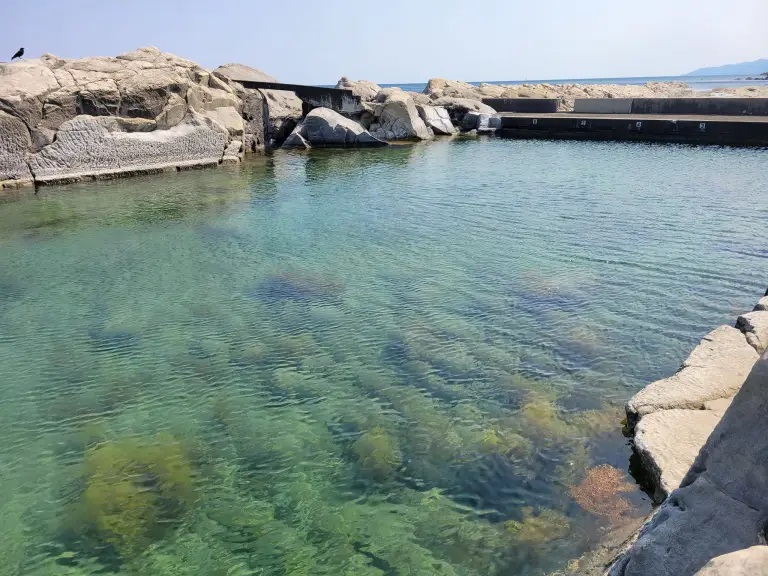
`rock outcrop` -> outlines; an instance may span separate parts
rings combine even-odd
[[[302,101],[298,98],[294,92],[275,90],[253,90],[247,89],[232,81],[237,79],[261,82],[280,82],[277,79],[257,69],[241,64],[226,64],[214,69],[213,75],[232,83],[242,100],[248,100],[251,95],[262,93],[265,99],[266,107],[265,118],[268,126],[266,136],[271,146],[280,146],[301,120],[303,111]]]
[[[373,114],[374,118],[370,126],[370,133],[379,138],[385,140],[426,140],[432,138],[434,134],[427,126],[420,116],[413,99],[405,92],[396,88],[380,90],[373,106]]]
[[[307,143],[314,147],[361,147],[386,146],[387,143],[375,137],[356,122],[343,116],[335,111],[325,108],[316,108],[310,112],[284,143],[283,147],[292,147],[305,148]]]
[[[443,107],[417,104],[416,108],[421,118],[427,127],[431,129],[435,134],[442,135],[452,135],[456,133],[456,129],[453,124],[447,110]]]
[[[445,108],[448,112],[452,122],[456,126],[462,126],[465,115],[469,112],[474,112],[492,115],[497,112],[491,107],[477,100],[445,96],[432,101],[431,102],[432,105]]]
[[[756,364],[725,414],[701,450],[680,485],[658,509],[652,518],[641,530],[638,540],[611,568],[610,576],[691,576],[703,569],[712,558],[765,543],[768,512],[768,474],[766,470],[766,455],[768,451],[768,436],[765,432],[765,424],[768,419],[768,352]],[[738,557],[743,559],[753,554],[742,553]],[[722,566],[724,562],[715,562],[714,566]]]
[[[263,109],[262,96],[256,95],[247,105],[228,84],[191,61],[151,48],[144,48],[116,57],[99,57],[65,60],[51,55],[0,65],[0,183],[26,183],[33,179],[41,183],[92,177],[110,177],[125,172],[208,164],[239,157],[246,141],[252,150],[264,147],[264,127],[260,114],[249,116],[245,110]]]
[[[374,83],[366,80],[352,81],[344,75],[337,83],[335,87],[339,89],[351,90],[354,95],[360,97],[361,101],[366,102],[370,102],[376,99],[377,94],[381,91],[381,87]]]

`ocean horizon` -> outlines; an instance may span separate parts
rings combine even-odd
[[[581,78],[547,79],[501,80],[470,81],[469,84],[476,85],[484,84],[505,85],[538,84],[552,84],[556,85],[569,84],[600,84],[641,85],[650,82],[683,82],[689,85],[693,90],[700,91],[711,90],[717,88],[732,88],[768,85],[768,81],[756,80],[747,80],[745,75],[725,75],[683,76],[663,76],[604,78]],[[406,91],[423,92],[427,84],[427,81],[411,83],[381,83],[381,87],[398,87]]]

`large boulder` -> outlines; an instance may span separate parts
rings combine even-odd
[[[190,61],[151,47],[139,49],[116,57],[93,57],[69,60],[47,54],[38,59],[31,59],[0,65],[0,111],[5,114],[0,121],[0,180],[27,181],[28,172],[19,161],[29,154],[32,176],[53,179],[58,169],[66,179],[71,174],[105,171],[134,170],[146,156],[147,165],[195,162],[208,162],[214,157],[222,158],[224,147],[231,151],[256,142],[264,147],[263,98],[259,92],[246,101],[227,83]],[[146,131],[158,132],[152,137],[165,158],[143,151],[123,162],[109,161],[114,151],[91,148],[98,145],[115,146],[117,142],[134,142],[133,151],[147,136],[126,139],[119,135]],[[89,146],[87,157],[80,161],[69,158],[74,151],[66,147],[74,145],[73,126],[82,126]],[[181,147],[175,152],[168,142],[178,142]],[[218,142],[222,133],[226,141],[220,151]],[[185,139],[191,131],[198,134],[190,140]],[[12,121],[8,117],[16,118],[24,127]],[[163,133],[181,127],[170,135]],[[258,145],[244,147],[258,150]],[[216,153],[210,146],[215,141]]]
[[[738,318],[736,326],[744,333],[749,344],[761,355],[768,347],[768,311],[758,309],[754,311],[743,315]]]
[[[243,88],[241,85],[237,85],[242,100],[246,100],[248,93],[259,92],[264,95],[267,112],[267,132],[266,137],[271,146],[280,146],[301,120],[303,113],[303,103],[294,92],[286,91],[265,89],[257,91]],[[237,80],[243,80],[259,82],[270,82],[279,83],[277,79],[257,69],[241,64],[225,64],[215,69],[212,74],[231,83]]]
[[[429,129],[430,128],[435,134],[444,135],[452,135],[457,132],[451,121],[450,116],[445,108],[437,106],[432,106],[417,104],[417,108],[419,115]]]
[[[284,143],[284,147],[306,147],[306,143],[316,147],[358,147],[385,146],[387,143],[373,136],[359,124],[328,108],[316,108],[310,112]]]
[[[380,86],[372,82],[364,80],[353,81],[344,76],[337,82],[336,87],[338,89],[343,89],[352,91],[354,95],[359,97],[364,102],[369,102],[375,100],[377,95],[381,90]]]
[[[386,140],[426,140],[433,137],[433,133],[427,126],[420,116],[413,99],[406,93],[399,89],[385,89],[380,91],[376,98],[376,104],[374,108],[374,120],[370,127],[371,133],[378,138]]]
[[[461,126],[465,115],[469,112],[474,112],[491,115],[496,114],[496,111],[491,107],[482,103],[481,101],[472,99],[445,96],[431,101],[432,105],[445,108],[448,112],[454,126]]]

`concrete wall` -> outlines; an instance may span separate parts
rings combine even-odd
[[[574,105],[573,113],[596,114],[629,114],[632,110],[633,99],[629,98],[584,98],[582,99],[576,99]]]
[[[688,115],[731,115],[735,116],[750,115],[768,116],[768,98],[634,98],[632,105],[632,114],[665,114]]]
[[[529,98],[486,98],[481,101],[498,112],[538,113],[556,113],[558,103],[557,99]]]
[[[233,79],[247,89],[276,90],[294,92],[302,101],[305,105],[305,114],[311,109],[320,107],[328,108],[341,113],[350,113],[361,112],[361,99],[350,90],[302,85],[287,84],[271,82],[261,82]]]
[[[768,122],[763,119],[752,121],[735,121],[707,119],[703,121],[698,120],[656,119],[645,120],[640,116],[630,119],[608,116],[602,117],[581,118],[576,114],[554,116],[543,115],[537,118],[514,116],[505,116],[501,118],[502,125],[497,134],[502,137],[512,138],[598,140],[669,142],[699,144],[711,144],[741,146],[768,146]]]

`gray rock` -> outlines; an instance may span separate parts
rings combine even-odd
[[[445,108],[441,107],[417,104],[417,108],[419,115],[428,128],[432,129],[435,134],[444,135],[452,135],[457,132],[451,121],[450,116]]]
[[[768,576],[768,546],[762,546],[753,547],[717,557],[706,564],[701,570],[696,573],[696,576]]]
[[[0,182],[9,180],[20,181],[28,181],[33,177],[25,158],[26,154],[31,145],[30,134],[25,124],[20,120],[0,110]]]
[[[36,180],[43,183],[87,177],[97,177],[124,172],[138,172],[173,166],[205,165],[220,162],[229,139],[226,130],[198,113],[190,112],[182,123],[168,130],[157,130],[149,132],[133,131],[139,125],[119,118],[80,116],[61,125],[56,141],[36,154],[29,156],[29,165]]]
[[[764,296],[766,297],[761,298],[758,303],[755,307],[754,311],[768,311],[768,296]]]
[[[740,316],[737,320],[736,327],[744,333],[749,344],[756,350],[758,354],[762,354],[768,347],[768,311],[757,310]]]
[[[380,86],[372,82],[364,80],[352,81],[345,76],[340,79],[337,83],[336,88],[339,89],[351,90],[354,95],[360,97],[362,102],[369,102],[375,100],[377,95],[381,90]]]
[[[404,91],[397,89],[383,89],[376,97],[377,105],[374,112],[375,118],[370,128],[372,135],[385,140],[426,140],[433,137],[433,133],[426,125],[420,116],[413,99]]]
[[[660,502],[674,490],[678,488],[702,447],[720,420],[722,412],[707,410],[688,410],[674,409],[654,412],[643,417],[635,428],[634,447],[641,460],[655,491],[654,498]]]
[[[332,110],[325,108],[318,108],[311,111],[304,120],[300,133],[312,146],[337,147],[354,146],[385,146],[385,142],[373,136],[359,124],[347,118]]]
[[[310,143],[306,140],[302,134],[303,129],[303,125],[299,125],[289,136],[285,141],[282,146],[282,148],[293,149],[307,149],[311,148]]]
[[[497,114],[494,109],[484,104],[480,101],[466,98],[460,98],[447,96],[443,96],[432,101],[432,105],[445,107],[451,117],[452,123],[456,126],[461,126],[465,115],[470,111],[482,113],[490,115]]]
[[[187,104],[183,98],[176,94],[170,94],[168,101],[160,115],[155,118],[158,129],[168,129],[180,123],[186,115],[187,111]]]
[[[263,89],[258,91],[246,89],[238,85],[240,91],[247,92],[257,92],[262,94],[267,108],[264,116],[267,124],[266,139],[270,141],[273,146],[280,146],[301,120],[303,113],[303,103],[293,92]],[[277,79],[261,71],[242,64],[226,64],[214,70],[213,75],[231,83],[238,79],[243,80],[262,82],[279,82]]]
[[[637,541],[610,571],[611,576],[690,576],[703,568],[712,558],[765,543],[766,519],[768,515],[768,473],[767,469],[768,437],[765,432],[765,424],[768,419],[768,354],[765,354],[757,363],[726,413],[709,438],[677,490],[659,507],[654,517],[643,529]]]
[[[738,391],[758,358],[758,354],[739,330],[728,326],[722,326],[709,333],[692,352],[683,364],[679,372],[672,376],[652,383],[635,395],[626,405],[629,426],[633,427],[640,418],[655,411],[679,408],[684,409],[701,409],[707,401],[730,397]]]

